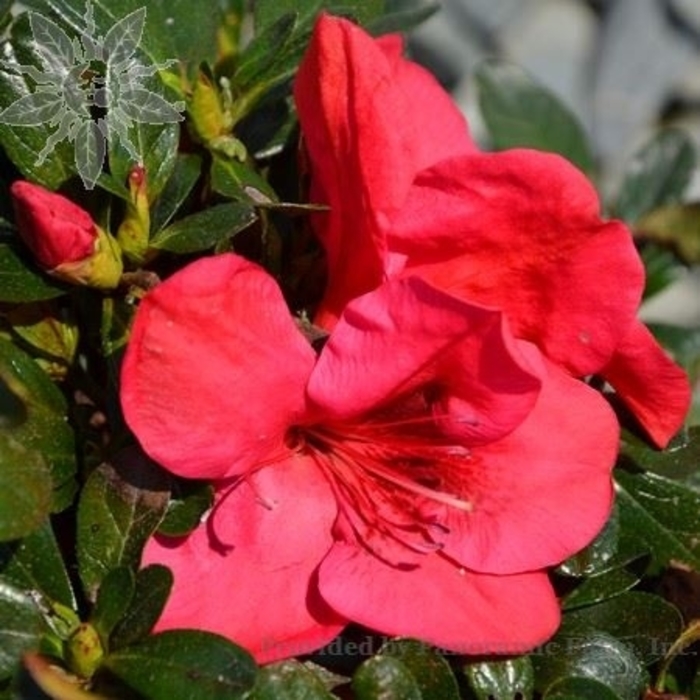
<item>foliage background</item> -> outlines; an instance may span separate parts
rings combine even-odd
[[[115,400],[119,361],[139,287],[110,295],[55,284],[38,270],[17,240],[6,186],[19,175],[62,190],[95,212],[105,225],[118,226],[130,197],[124,183],[131,164],[117,148],[109,154],[110,171],[90,196],[76,185],[70,152],[59,148],[44,168],[33,164],[46,133],[26,134],[4,125],[0,127],[0,305],[0,698],[33,698],[245,698],[249,700],[344,697],[449,700],[460,698],[654,698],[669,692],[700,699],[697,640],[700,636],[700,436],[693,422],[663,454],[627,431],[616,475],[618,498],[614,517],[594,544],[552,573],[566,614],[556,638],[527,656],[509,659],[470,659],[446,655],[413,640],[389,640],[353,627],[327,648],[309,657],[257,669],[247,653],[222,639],[196,630],[149,635],[169,590],[169,574],[160,566],[138,571],[139,548],[155,528],[178,534],[192,528],[209,502],[207,487],[178,483],[130,449]],[[273,270],[285,269],[277,244],[294,229],[288,218],[305,214],[295,201],[294,122],[288,100],[289,82],[320,0],[258,0],[250,9],[244,0],[208,0],[198,5],[198,23],[191,22],[192,4],[173,1],[166,11],[184,31],[165,28],[162,3],[121,0],[96,6],[98,26],[105,32],[114,20],[145,4],[152,14],[141,46],[149,58],[191,57],[189,81],[197,80],[197,62],[214,61],[215,34],[224,24],[229,56],[217,69],[230,79],[245,108],[223,143],[206,132],[207,118],[184,148],[176,125],[139,129],[138,140],[149,176],[151,243],[163,256],[148,266],[164,276],[204,251],[249,248]],[[598,112],[593,123],[567,93],[563,101],[512,65],[495,59],[510,52],[505,32],[523,40],[528,10],[542,13],[553,2],[474,2],[446,3],[443,22],[471,32],[444,43],[447,54],[429,53],[429,28],[418,34],[414,47],[461,97],[484,142],[492,147],[527,145],[564,153],[600,183],[608,211],[629,221],[649,269],[648,298],[654,298],[700,261],[700,221],[692,182],[697,170],[696,141],[684,131],[668,129],[642,134],[642,126],[663,126],[694,109],[681,98],[669,103],[658,82],[622,79],[618,86],[654,97],[654,110],[632,109],[641,129],[624,129],[629,138],[620,152],[609,152]],[[684,3],[622,0],[605,3],[572,2],[558,3],[588,14],[603,42],[599,55],[615,54],[609,21],[628,29],[652,6],[660,10],[674,47]],[[322,4],[355,16],[373,31],[410,27],[428,14],[424,3],[346,0]],[[700,363],[700,325],[681,327],[666,317],[653,328],[696,380]],[[25,0],[24,6],[71,24],[85,9],[77,0]],[[17,55],[31,61],[26,22],[10,25],[11,0],[0,1],[0,20]],[[26,88],[0,69],[0,104],[6,105]],[[616,70],[614,62],[598,62],[599,90]],[[162,89],[191,96],[174,72]],[[246,145],[252,159],[239,159],[236,138]],[[241,41],[241,27],[254,28],[252,44]],[[189,125],[197,121],[197,105],[190,101]],[[455,74],[463,50],[471,55]],[[694,36],[691,18],[682,36]],[[487,52],[491,62],[477,62]]]

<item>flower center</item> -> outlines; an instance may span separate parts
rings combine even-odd
[[[421,554],[441,549],[449,532],[448,521],[450,517],[471,512],[474,506],[465,495],[469,474],[474,466],[474,458],[468,450],[440,432],[431,416],[385,421],[380,419],[297,427],[288,434],[288,447],[314,459],[329,480],[336,494],[340,509],[356,538],[380,557],[392,560],[396,558],[396,544]]]

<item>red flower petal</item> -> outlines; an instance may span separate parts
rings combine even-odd
[[[623,401],[631,410],[652,439],[659,447],[664,448],[681,427],[691,404],[691,390],[686,373],[673,362],[659,345],[643,323],[635,321],[617,348],[613,358],[601,373],[610,383]]]
[[[348,300],[369,290],[380,283],[383,277],[385,248],[377,223],[390,212],[401,206],[415,173],[449,155],[473,150],[464,119],[445,92],[427,71],[401,58],[398,49],[400,44],[393,38],[376,41],[358,27],[345,20],[322,15],[317,23],[308,49],[298,71],[294,91],[299,116],[312,167],[311,200],[331,205],[331,213],[314,216],[314,224],[326,250],[330,277],[334,280],[315,322],[331,327]]]
[[[515,335],[538,344],[546,355],[579,376],[598,371],[611,358],[623,330],[635,316],[643,285],[643,269],[628,229],[620,222],[602,222],[596,192],[584,176],[561,157],[524,149],[498,153],[465,156],[444,162],[420,175],[401,213],[389,226],[389,248],[407,256],[407,274],[419,274],[435,285],[475,302],[503,309]]]
[[[314,352],[294,324],[275,281],[260,268],[233,254],[197,260],[151,291],[140,304],[122,369],[122,405],[127,422],[151,457],[175,473],[195,478],[217,478],[242,472],[279,451],[286,431],[304,409],[304,386],[314,362]]]
[[[310,652],[331,641],[343,628],[346,621],[330,609],[319,596],[315,584],[317,566],[332,544],[331,529],[336,513],[335,501],[328,484],[312,462],[292,456],[285,462],[261,470],[240,483],[230,494],[220,489],[217,507],[208,520],[186,539],[157,538],[149,541],[143,557],[143,565],[158,563],[171,567],[175,580],[173,591],[156,630],[192,627],[220,634],[247,648],[262,663]]]
[[[545,572],[539,572],[510,576],[489,576],[460,569],[439,555],[427,556],[419,568],[402,570],[386,565],[365,550],[338,542],[324,560],[319,571],[319,588],[322,596],[340,614],[365,626],[385,634],[415,637],[448,651],[472,655],[499,654],[519,654],[541,644],[555,632],[560,620],[559,606]]]
[[[613,499],[611,474],[619,444],[619,428],[614,413],[599,393],[548,363],[548,374],[534,410],[516,430],[501,440],[474,449],[474,468],[466,486],[467,497],[473,504],[472,513],[456,514],[448,520],[449,535],[444,551],[470,569],[495,574],[505,574],[537,569],[556,564],[586,546],[599,532],[608,518]]]
[[[383,407],[418,389],[432,388],[445,413],[459,420],[458,432],[461,438],[472,443],[496,439],[510,431],[523,420],[534,404],[540,387],[537,371],[515,348],[499,312],[468,304],[435,289],[418,279],[390,281],[376,290],[355,300],[348,305],[323,350],[309,380],[307,393],[323,420],[348,420]]]

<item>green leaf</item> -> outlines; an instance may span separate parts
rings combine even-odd
[[[246,700],[333,700],[334,696],[328,692],[319,678],[302,664],[294,660],[290,660],[265,666],[260,670],[254,687],[250,694],[245,696]]]
[[[6,433],[0,433],[0,541],[14,540],[29,534],[40,527],[50,513],[52,493],[50,473],[43,458],[37,450],[28,448]]]
[[[158,232],[166,226],[177,212],[180,207],[191,192],[201,173],[201,158],[193,154],[178,154],[172,173],[156,201],[151,214],[151,227],[153,232]]]
[[[152,64],[162,63],[172,59],[179,59],[187,67],[191,67],[201,60],[214,60],[216,49],[216,33],[221,17],[219,0],[202,0],[197,6],[196,21],[193,21],[192,4],[186,0],[173,0],[169,2],[148,2],[143,32],[139,40],[133,42],[148,58]],[[24,7],[52,17],[68,28],[71,38],[78,37],[85,28],[85,0],[34,0],[28,0],[22,3]],[[93,3],[96,28],[93,38],[107,35],[114,27],[123,23],[130,14],[144,8],[144,0],[98,0]]]
[[[379,16],[368,23],[367,28],[370,33],[375,36],[379,36],[390,33],[405,32],[414,28],[424,22],[440,10],[440,4],[436,2],[430,2],[406,9],[402,9]]]
[[[199,525],[204,514],[213,504],[214,490],[208,482],[186,481],[175,482],[166,514],[158,529],[159,533],[172,537],[179,537],[187,535]]]
[[[167,567],[159,565],[151,565],[138,571],[136,575],[134,592],[130,604],[123,617],[113,630],[110,641],[110,649],[116,649],[127,646],[139,641],[149,633],[159,618],[165,606],[173,584],[173,575]]]
[[[526,147],[558,153],[567,158],[585,172],[591,173],[593,169],[593,159],[585,133],[573,113],[545,88],[537,84],[521,69],[511,64],[495,60],[486,62],[480,66],[476,73],[480,109],[495,149],[500,150],[515,147]]]
[[[95,605],[92,612],[90,621],[99,634],[103,648],[110,649],[109,640],[112,632],[128,610],[135,592],[135,576],[129,567],[121,566],[110,571],[103,579],[98,591]]]
[[[591,576],[605,572],[611,568],[611,564],[617,552],[619,531],[619,517],[615,508],[604,528],[591,544],[581,551],[571,557],[558,567],[557,571],[563,575],[576,577]]]
[[[69,577],[50,522],[46,520],[42,526],[21,540],[0,544],[0,579],[22,589],[38,591],[50,601],[59,603],[69,608],[76,609],[76,603]]]
[[[622,529],[632,534],[646,546],[657,569],[666,565],[673,560],[683,563],[696,569],[700,569],[700,539],[696,536],[700,529],[700,493],[694,492],[684,486],[656,474],[648,473],[632,473],[616,469],[617,497]]]
[[[333,14],[353,17],[359,24],[367,25],[378,19],[382,14],[385,4],[384,0],[257,0],[254,4],[254,13],[256,32],[260,31],[277,21],[286,14],[296,12],[304,24],[308,25],[322,7]]]
[[[353,676],[352,687],[357,700],[422,700],[422,696],[415,678],[402,662],[394,657],[377,655],[361,664]]]
[[[659,132],[640,149],[628,164],[616,205],[616,215],[631,223],[635,222],[643,215],[661,206],[679,201],[685,192],[696,165],[697,158],[695,146],[689,135],[677,129],[667,129]]]
[[[351,18],[359,24],[364,26],[369,24],[381,16],[384,11],[385,0],[324,0],[321,4],[323,8],[330,12],[331,14],[340,15]]]
[[[568,677],[552,684],[543,697],[543,700],[619,700],[619,696],[607,686],[593,678],[581,677]]]
[[[41,274],[38,270],[16,245],[5,243],[0,243],[0,302],[19,303],[28,303],[52,299],[65,293],[65,289],[45,275]]]
[[[45,123],[37,126],[15,126],[4,121],[5,112],[0,112],[0,144],[12,161],[27,179],[36,181],[51,189],[56,189],[75,174],[74,155],[72,145],[65,139],[48,152],[44,160],[40,161],[40,155],[57,129]],[[32,66],[42,72],[44,67],[34,41],[26,14],[12,25],[8,44],[4,45],[3,64],[0,68],[0,104],[9,109],[20,100],[34,100],[34,83],[27,75],[22,73],[20,67],[25,65]]]
[[[67,421],[67,403],[61,392],[34,361],[10,342],[0,339],[0,416],[3,424],[0,428],[0,434],[4,434],[3,447],[20,460],[22,455],[9,445],[13,442],[19,443],[28,453],[36,451],[50,471],[50,478],[46,477],[43,466],[39,466],[38,459],[28,456],[32,468],[26,468],[26,479],[32,474],[43,483],[37,492],[37,496],[52,484],[54,489],[51,507],[55,511],[61,510],[67,506],[72,495],[72,488],[65,488],[73,483],[76,466],[75,457],[74,434]],[[38,526],[45,518],[37,514]],[[28,533],[22,532],[14,535],[13,539]],[[18,474],[19,479],[25,478]]]
[[[253,687],[256,676],[256,666],[251,656],[245,651],[217,635],[201,631],[187,630],[173,630],[154,635],[137,644],[107,655],[103,665],[134,690],[151,700],[171,700],[175,698],[186,698],[190,700],[233,700],[243,697]]]
[[[650,447],[649,444],[627,431],[623,431],[621,450],[617,464],[629,472],[649,471],[663,477],[683,482],[687,485],[696,486],[700,491],[700,426],[692,426],[681,431],[671,442],[665,450],[660,450]]]
[[[603,631],[624,642],[634,651],[639,659],[646,664],[650,664],[663,656],[666,651],[681,632],[683,625],[681,616],[677,609],[659,596],[648,593],[632,591],[598,604],[567,613],[565,617],[567,630],[579,632],[593,630]]]
[[[246,48],[239,60],[233,79],[234,83],[241,91],[260,90],[260,85],[265,84],[267,88],[279,80],[289,76],[295,68],[295,63],[287,60],[290,44],[297,28],[298,15],[295,11],[281,16],[273,23],[267,26],[260,32],[256,36]]]
[[[523,700],[532,700],[534,689],[534,671],[530,657],[523,656],[510,659],[469,663],[463,669],[471,689],[474,693],[477,700],[510,700],[517,697]]]
[[[167,507],[169,480],[163,471],[134,449],[119,453],[113,464],[104,463],[93,471],[83,489],[78,506],[77,521],[77,548],[79,571],[85,590],[89,598],[93,599],[102,581],[109,571],[120,566],[137,567],[144,544],[157,527]]]
[[[225,159],[217,157],[213,162],[211,170],[211,185],[213,190],[223,196],[249,203],[256,202],[262,198],[267,198],[267,201],[277,201],[277,195],[266,180],[248,165],[234,159]]]
[[[48,631],[41,614],[34,600],[26,593],[5,582],[0,582],[0,680],[7,678],[15,671],[22,653],[38,646],[42,635]]]
[[[572,591],[565,596],[562,602],[563,610],[570,610],[599,603],[626,592],[635,586],[640,581],[641,576],[626,568],[617,568],[584,580]]]
[[[671,246],[685,263],[695,263],[700,262],[700,203],[694,202],[686,204],[672,204],[659,207],[641,217],[635,225],[635,231],[645,238],[662,245]]]
[[[243,202],[217,205],[178,220],[154,236],[149,244],[154,248],[181,254],[203,251],[212,248],[220,242],[232,237],[255,221],[257,217],[254,208],[250,205]]]
[[[379,652],[381,656],[394,658],[400,661],[413,677],[424,700],[459,700],[459,691],[456,679],[445,659],[434,650],[426,644],[412,639],[394,639],[383,645]]]
[[[592,630],[583,635],[578,627],[571,629],[565,623],[554,638],[544,645],[542,652],[532,656],[535,673],[536,690],[545,695],[556,688],[556,684],[572,677],[586,678],[599,682],[619,700],[637,700],[646,680],[644,668],[632,649],[621,641],[604,632]]]

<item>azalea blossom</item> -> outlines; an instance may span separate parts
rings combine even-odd
[[[609,381],[657,445],[665,446],[682,424],[691,399],[687,375],[670,360],[637,316],[644,285],[644,270],[628,229],[622,222],[602,220],[597,193],[585,176],[561,156],[522,149],[493,153],[480,153],[470,138],[465,122],[437,82],[419,67],[401,57],[401,43],[396,36],[377,40],[347,20],[321,15],[295,81],[295,98],[311,169],[310,199],[329,206],[330,212],[314,215],[313,224],[326,252],[329,282],[315,322],[331,329],[349,300],[376,287],[387,277],[415,275],[470,302],[502,309],[516,337],[535,343],[545,355],[577,378],[597,374]]]
[[[85,284],[101,288],[113,288],[117,286],[122,272],[121,255],[115,240],[96,224],[88,212],[64,196],[27,181],[17,180],[10,187],[19,235],[31,251],[39,265],[48,273],[64,281],[75,284]]]
[[[217,501],[205,521],[186,538],[153,537],[145,548],[143,564],[163,563],[174,571],[174,589],[156,629],[194,627],[222,634],[252,651],[261,663],[308,652],[330,642],[350,620],[387,635],[409,635],[462,654],[519,653],[544,642],[557,628],[561,611],[545,570],[588,544],[606,522],[612,502],[611,472],[620,436],[615,416],[600,394],[560,369],[529,342],[514,338],[500,310],[460,300],[417,278],[393,279],[348,303],[318,355],[293,319],[274,280],[258,266],[231,253],[193,262],[148,293],[139,306],[123,365],[121,395],[125,418],[146,452],[177,476],[212,480]]]

